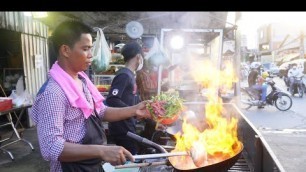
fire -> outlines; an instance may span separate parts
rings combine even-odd
[[[205,166],[225,160],[232,157],[241,151],[242,145],[237,136],[237,125],[238,119],[234,118],[225,117],[221,114],[226,114],[226,112],[222,105],[222,99],[215,95],[218,95],[218,88],[222,88],[222,92],[232,88],[232,83],[238,79],[235,77],[233,67],[230,63],[226,63],[224,69],[220,71],[213,67],[212,63],[209,61],[205,61],[202,63],[195,63],[200,66],[194,67],[193,75],[195,80],[203,86],[203,88],[207,88],[207,92],[208,102],[205,108],[206,123],[207,127],[201,132],[194,124],[188,123],[185,118],[182,125],[182,132],[177,133],[175,136],[177,140],[175,150],[172,152],[179,152],[184,151],[191,152],[191,156],[194,156],[194,151],[198,155],[205,154],[206,159],[204,158],[201,166]],[[173,165],[181,169],[190,169],[195,168],[200,165],[196,166],[194,161],[189,155],[184,157],[171,157],[171,161]]]
[[[207,89],[209,95],[213,95],[217,91],[226,92],[232,89],[232,83],[238,81],[238,77],[234,75],[234,69],[232,63],[228,61],[225,61],[223,66],[221,70],[218,70],[211,61],[207,60],[203,60],[205,61],[198,61],[193,63],[194,67],[192,69],[191,74],[194,80],[204,88]],[[219,87],[219,90],[215,89]]]

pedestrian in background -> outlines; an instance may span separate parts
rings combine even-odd
[[[149,64],[148,60],[144,60],[144,64],[143,68],[139,71],[136,72],[136,78],[137,88],[139,88],[140,97],[142,101],[148,100],[152,99],[152,97],[157,95],[157,80],[152,79],[152,74],[155,74],[155,71],[153,70],[153,66]],[[157,123],[154,120],[150,119],[146,119],[144,120],[145,124],[144,130],[141,135],[146,138],[150,140],[156,131],[164,130],[167,128],[163,125],[159,123],[156,127]]]
[[[117,71],[116,75],[112,81],[108,96],[106,100],[106,104],[111,107],[127,107],[135,105],[140,101],[139,94],[137,90],[136,79],[135,80],[136,75],[135,72],[141,70],[143,66],[143,53],[140,44],[135,41],[131,41],[123,46],[121,53],[124,56],[125,66]],[[128,150],[134,155],[138,153],[139,146],[138,146],[136,141],[132,139],[127,136],[127,132],[131,132],[136,134],[136,123],[137,121],[135,117],[132,117],[127,119],[119,121],[109,123],[109,134],[112,141],[117,145],[122,146]]]

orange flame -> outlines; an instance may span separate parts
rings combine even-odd
[[[233,67],[230,63],[226,63],[224,69],[220,71],[215,68],[210,61],[204,61],[201,63],[193,63],[196,65],[193,69],[192,74],[195,80],[205,88],[207,88],[207,94],[208,102],[205,109],[206,122],[208,127],[203,131],[201,131],[193,125],[189,123],[184,119],[182,127],[182,132],[177,133],[175,136],[177,140],[175,150],[172,152],[183,151],[198,151],[197,154],[202,153],[207,155],[207,159],[203,162],[202,166],[216,163],[234,156],[242,149],[242,143],[238,140],[237,133],[237,125],[238,119],[234,118],[226,118],[221,114],[226,114],[225,110],[222,105],[222,100],[220,97],[216,96],[220,87],[225,91],[232,88],[232,83],[238,80],[235,76]],[[196,168],[196,167],[191,157],[187,156],[183,157],[171,157],[174,166],[180,169],[187,169]]]

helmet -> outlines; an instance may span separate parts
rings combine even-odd
[[[256,69],[259,68],[261,64],[259,63],[261,62],[254,62],[253,63],[252,62],[250,66],[252,69]]]
[[[269,74],[266,70],[265,72],[262,72],[262,76],[265,80],[269,75]]]

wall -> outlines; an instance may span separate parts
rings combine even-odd
[[[24,16],[22,12],[0,12],[0,28],[18,32],[22,33],[21,34],[21,41],[23,60],[23,66],[25,78],[26,87],[30,94],[34,96],[38,91],[39,88],[43,83],[46,79],[47,75],[47,70],[49,67],[48,61],[47,41],[48,27],[38,21],[34,20],[30,17]],[[43,67],[39,68],[34,68],[34,55],[41,54],[43,58]]]
[[[40,87],[45,82],[47,78],[47,74],[49,67],[48,47],[47,43],[48,31],[48,27],[39,21],[35,20],[31,17],[24,16],[23,12],[0,12],[0,28],[15,31],[21,33],[21,42],[23,61],[23,68],[25,79],[25,86],[27,90],[30,94],[34,98]],[[42,66],[37,69],[34,65],[34,55],[42,55]],[[33,124],[31,120],[29,120],[29,126],[32,126]]]

